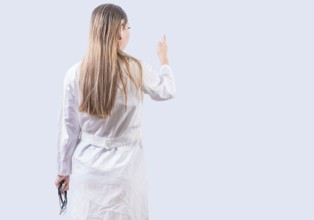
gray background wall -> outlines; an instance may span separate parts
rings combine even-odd
[[[155,220],[179,219],[234,220],[309,220],[314,218],[313,137],[314,128],[313,81],[314,38],[313,25],[313,2],[301,0],[295,1],[266,0],[262,1],[197,1],[146,1],[142,0],[126,1],[112,1],[122,6],[129,16],[131,31],[127,52],[159,68],[156,46],[163,33],[167,34],[170,66],[174,69],[177,86],[177,98],[167,102],[153,102],[146,96],[144,105],[143,120],[145,135],[146,160],[148,165],[150,219]],[[2,151],[0,163],[1,181],[1,219],[70,219],[68,215],[58,217],[59,207],[57,193],[54,183],[56,175],[56,139],[57,115],[61,97],[63,78],[66,71],[71,65],[81,59],[86,51],[90,16],[93,9],[105,1],[1,1],[0,6],[0,17],[1,33],[0,37],[1,79],[0,95],[1,105],[1,123]]]

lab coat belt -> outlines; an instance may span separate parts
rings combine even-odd
[[[140,129],[136,129],[117,137],[103,137],[92,134],[82,131],[81,133],[80,140],[91,144],[100,147],[111,149],[116,147],[125,146],[139,140],[142,136],[142,130]]]

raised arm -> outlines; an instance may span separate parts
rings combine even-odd
[[[149,95],[153,100],[160,101],[167,100],[173,98],[174,98],[176,91],[174,76],[173,72],[171,68],[168,64],[164,64],[160,66],[159,72],[155,71],[151,65],[142,62],[143,77],[144,89],[144,93]]]
[[[157,47],[157,54],[160,60],[161,64],[159,72],[155,71],[152,66],[142,62],[143,75],[144,89],[144,93],[149,95],[153,100],[161,101],[170,99],[174,97],[176,92],[176,88],[173,71],[172,70],[168,63],[167,50],[166,36],[164,34],[162,41],[158,42]]]

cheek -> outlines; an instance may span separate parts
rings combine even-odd
[[[129,31],[128,30],[124,31],[126,30],[122,30],[121,33],[121,38],[122,38],[120,43],[125,46],[128,42],[129,38]]]
[[[124,40],[126,43],[129,39],[129,32],[125,32],[124,35]]]

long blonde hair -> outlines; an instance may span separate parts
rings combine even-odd
[[[119,48],[119,44],[121,25],[125,26],[129,22],[126,14],[121,7],[113,4],[101,4],[93,10],[90,23],[89,40],[88,52],[82,61],[79,84],[82,97],[79,107],[79,112],[86,112],[92,115],[104,118],[110,116],[115,103],[118,88],[118,83],[121,82],[123,86],[123,92],[125,100],[125,111],[127,106],[127,83],[128,77],[135,86],[137,93],[140,92],[141,100],[143,97],[143,91],[142,68],[140,61],[124,52]],[[135,68],[130,68],[130,64],[133,60],[137,66],[138,74],[135,74]]]

